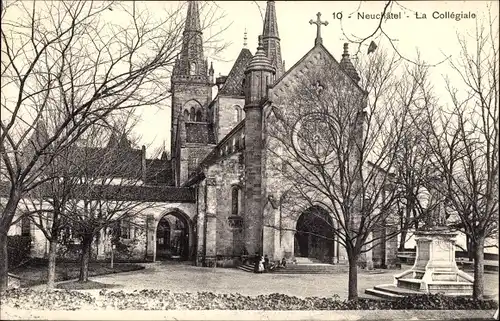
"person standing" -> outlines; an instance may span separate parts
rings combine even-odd
[[[261,259],[260,255],[257,253],[255,253],[254,264],[254,273],[259,273],[259,266]]]
[[[264,261],[263,266],[264,264],[264,270],[267,272],[269,269],[269,260],[268,255],[265,255],[264,257]]]
[[[261,256],[260,255],[259,267],[258,269],[259,273],[263,273],[265,269],[264,266],[264,262],[265,262],[263,257]]]

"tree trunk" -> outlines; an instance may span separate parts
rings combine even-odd
[[[1,249],[0,262],[0,272],[1,276],[0,285],[0,292],[5,290],[7,289],[8,281],[8,245],[7,243],[8,239],[7,235],[7,231],[2,231],[0,234],[0,245]]]
[[[485,237],[478,237],[475,242],[474,261],[474,275],[473,294],[474,299],[483,299],[484,293],[484,247]]]
[[[468,258],[470,262],[472,262],[474,258],[474,251],[472,239],[467,235],[466,237],[467,241],[466,247],[467,255]]]
[[[348,287],[348,300],[354,300],[358,298],[357,283],[358,269],[357,265],[358,261],[358,257],[354,255],[350,254],[348,254],[349,258],[349,266]]]
[[[400,235],[400,244],[398,250],[399,251],[404,251],[405,249],[405,242],[407,234],[406,228],[403,228]]]
[[[14,187],[10,192],[9,198],[2,212],[2,216],[0,220],[0,245],[1,249],[0,262],[0,292],[6,290],[8,285],[8,232],[12,221],[15,215],[16,211],[20,198],[19,194]]]
[[[88,272],[91,253],[92,236],[84,236],[82,240],[82,247],[80,264],[79,282],[88,282]]]
[[[48,265],[47,272],[47,288],[52,289],[55,287],[56,265],[57,242],[57,238],[52,237],[50,241],[49,242]]]
[[[47,272],[47,288],[52,289],[55,287],[56,269],[57,246],[60,230],[59,213],[56,209],[53,214],[53,219],[51,229],[51,237],[49,241],[48,267]]]

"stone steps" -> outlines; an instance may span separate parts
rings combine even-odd
[[[422,295],[426,293],[418,291],[403,288],[399,288],[392,284],[385,284],[383,285],[378,285],[371,289],[365,289],[365,293],[379,298],[392,300],[408,296]]]
[[[307,264],[289,264],[284,268],[278,268],[269,273],[286,274],[326,274],[348,272],[348,265],[335,265],[320,263],[309,263]],[[237,267],[238,269],[246,272],[253,272],[255,267],[251,264],[244,264]]]
[[[401,288],[417,291],[419,291],[422,280],[420,279],[413,279],[407,278],[409,279],[398,279],[397,282],[397,286]]]

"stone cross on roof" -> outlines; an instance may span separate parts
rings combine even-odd
[[[310,20],[309,22],[312,26],[312,24],[316,24],[317,28],[317,35],[315,41],[315,45],[321,44],[322,43],[321,32],[321,25],[327,26],[328,25],[328,21],[321,21],[320,16],[321,18],[321,13],[319,12],[315,15],[317,15],[317,19],[316,21]]]

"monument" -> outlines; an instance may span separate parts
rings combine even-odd
[[[431,198],[426,207],[428,213],[425,225],[414,233],[416,244],[416,258],[413,267],[394,276],[394,284],[381,285],[364,291],[368,294],[384,297],[397,297],[405,295],[432,294],[440,293],[455,296],[465,296],[472,295],[474,278],[458,268],[455,259],[455,245],[457,233],[446,226],[446,198],[441,195],[438,190],[434,189],[430,192]]]

